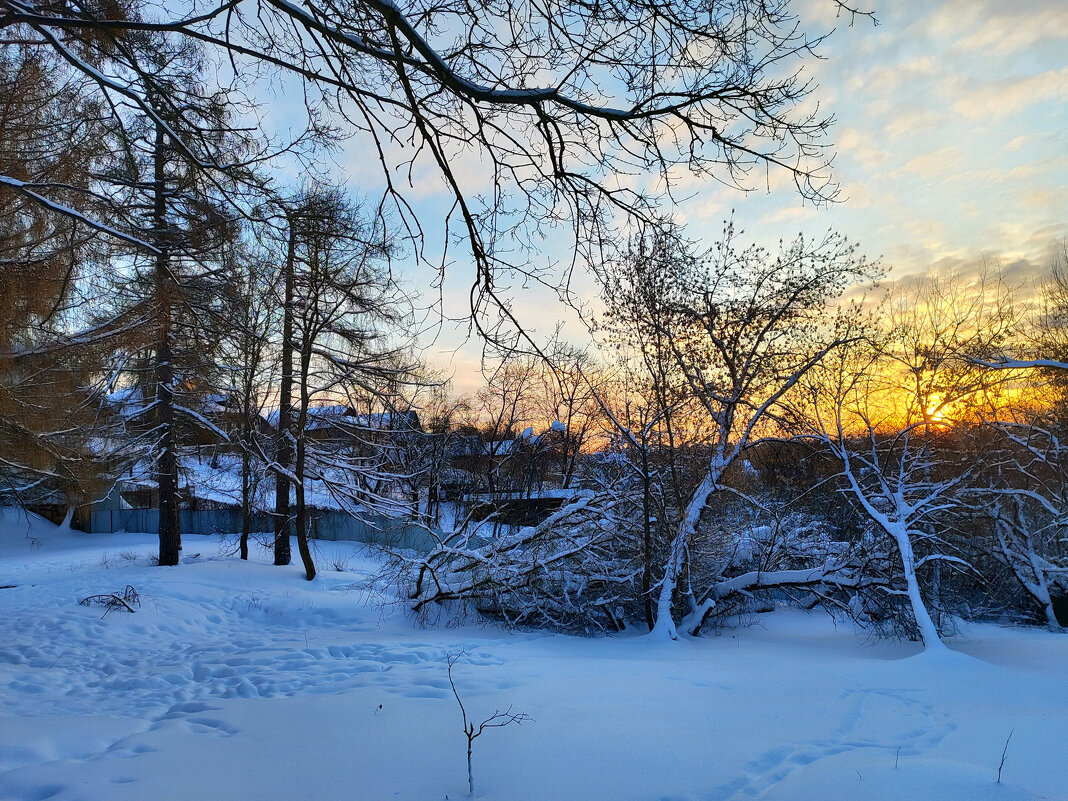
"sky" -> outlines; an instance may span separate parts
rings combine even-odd
[[[859,243],[862,253],[882,260],[891,281],[956,271],[969,275],[982,266],[997,267],[1027,295],[1068,239],[1068,6],[1064,0],[943,0],[871,0],[876,20],[840,18],[833,0],[801,0],[793,6],[812,35],[836,29],[820,48],[821,60],[809,60],[804,69],[817,85],[810,99],[837,119],[828,139],[835,145],[834,178],[841,186],[840,201],[820,208],[803,202],[788,176],[773,174],[765,186],[746,194],[712,182],[684,182],[688,200],[676,210],[690,237],[711,244],[731,214],[753,241],[769,245],[798,234],[819,235],[831,227]],[[445,326],[433,337],[424,337],[427,358],[452,374],[457,392],[471,392],[478,386],[481,344],[464,340],[464,327]],[[567,313],[551,294],[519,285],[513,293],[521,320],[545,337]],[[462,250],[453,247],[442,295],[445,316],[463,317],[474,270]],[[419,213],[430,229],[447,207],[445,186],[433,175],[420,175],[414,193]],[[356,139],[341,160],[351,179],[366,177],[369,164]],[[408,278],[424,290],[433,278],[414,269]],[[593,282],[578,277],[579,291],[593,294]],[[584,333],[572,320],[568,332],[579,342]]]
[[[851,27],[841,21],[822,50],[825,60],[810,65],[820,103],[838,118],[830,137],[837,147],[835,172],[845,199],[827,210],[805,207],[787,192],[749,196],[740,202],[720,192],[703,193],[701,208],[688,213],[692,225],[707,225],[731,206],[758,231],[819,230],[829,224],[859,242],[866,253],[883,258],[894,277],[973,268],[979,262],[998,263],[1010,279],[1025,281],[1049,267],[1053,252],[1068,236],[1068,4],[1060,0],[1030,0],[1012,3],[995,0],[949,0],[940,3],[878,0],[873,7],[880,25],[858,19]],[[803,17],[834,24],[835,7],[824,0],[805,0]]]

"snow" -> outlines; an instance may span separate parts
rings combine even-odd
[[[0,642],[0,799],[332,799],[434,801],[466,797],[466,743],[446,673],[446,655],[465,651],[453,672],[470,717],[478,721],[510,706],[534,721],[487,732],[473,744],[475,797],[520,801],[688,799],[711,801],[864,801],[1065,799],[1068,780],[1063,738],[1068,726],[1068,637],[1045,630],[965,624],[946,652],[922,653],[916,643],[877,641],[821,614],[782,610],[705,637],[672,641],[635,634],[589,639],[535,632],[510,633],[472,618],[415,621],[385,583],[375,580],[382,559],[356,543],[319,543],[320,577],[305,583],[301,566],[274,567],[265,551],[255,547],[248,563],[228,555],[217,537],[185,536],[181,566],[153,567],[154,535],[85,535],[7,510],[0,514],[0,586]],[[77,605],[88,594],[120,591],[129,583],[143,600],[134,614]],[[1000,785],[994,778],[1011,731]]]
[[[179,486],[184,493],[203,502],[211,502],[239,509],[241,502],[241,458],[238,454],[224,453],[215,455],[206,447],[202,456],[197,456],[193,448],[182,448],[179,472]],[[306,478],[305,485],[306,504],[309,508],[347,511],[356,504],[345,504],[331,492],[329,486],[322,480]],[[275,488],[272,480],[266,480],[260,474],[253,488],[252,505],[255,511],[268,511],[273,509]],[[156,482],[151,479],[151,465],[141,461],[132,470],[136,478],[120,478],[122,490],[157,487]],[[346,472],[340,469],[327,472],[328,478],[343,486],[348,486]],[[295,502],[295,488],[290,488],[291,501]]]

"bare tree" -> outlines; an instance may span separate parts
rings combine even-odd
[[[653,589],[661,565],[665,540],[669,541],[695,466],[693,455],[699,450],[707,432],[694,408],[680,375],[671,369],[663,330],[655,326],[628,327],[619,334],[624,345],[611,381],[600,387],[597,398],[602,407],[602,418],[609,445],[605,458],[624,471],[617,481],[624,497],[636,496],[634,512],[623,519],[635,519],[640,529],[634,536],[641,541],[641,595],[645,620],[651,631],[655,623],[655,600]]]
[[[239,547],[241,559],[247,559],[257,489],[264,478],[264,451],[271,452],[274,444],[266,442],[265,415],[270,393],[270,358],[268,352],[276,318],[269,278],[270,266],[265,247],[253,249],[247,246],[231,251],[227,269],[231,276],[229,297],[225,309],[227,325],[221,333],[219,358],[224,384],[222,388],[230,440],[240,453],[240,491],[242,519]]]
[[[1017,309],[1012,293],[996,273],[982,272],[971,282],[960,276],[926,279],[906,287],[888,302],[878,335],[814,372],[808,388],[810,424],[815,436],[840,463],[845,489],[881,533],[889,537],[898,555],[907,613],[914,619],[915,631],[929,649],[941,647],[939,636],[943,602],[942,569],[945,565],[976,575],[976,569],[952,541],[952,517],[962,515],[984,455],[970,454],[964,438],[982,408],[999,409],[1008,374],[997,374],[980,366],[1012,339],[1017,327]]]
[[[488,729],[505,727],[513,723],[519,725],[532,719],[528,714],[520,712],[512,712],[511,706],[503,711],[498,709],[489,717],[476,724],[474,720],[469,720],[467,711],[462,701],[453,676],[453,667],[460,658],[466,654],[463,650],[454,656],[450,654],[446,655],[448,677],[453,694],[461,711],[464,732],[467,743],[467,769],[469,796],[474,796],[472,761],[473,742]]]
[[[961,502],[960,490],[969,471],[967,465],[947,470],[937,457],[934,439],[947,432],[942,428],[928,428],[922,418],[917,422],[899,418],[877,389],[878,351],[859,349],[834,361],[812,377],[810,417],[813,435],[839,463],[847,495],[855,501],[880,532],[889,537],[897,553],[904,588],[888,587],[887,592],[902,595],[915,623],[915,630],[927,649],[944,648],[920,582],[920,568],[933,566],[936,561],[949,561],[969,570],[972,566],[946,548],[946,541],[939,536],[939,516]]]
[[[481,489],[493,498],[509,493],[522,493],[530,488],[527,480],[531,449],[527,446],[534,433],[534,426],[537,422],[536,401],[542,360],[535,356],[516,353],[507,353],[495,363],[485,368],[486,384],[477,392],[476,423],[481,434],[481,448],[475,459],[474,471],[483,483]]]
[[[802,69],[823,38],[808,36],[786,1],[747,0],[711,7],[702,2],[515,3],[497,0],[474,7],[458,0],[443,3],[321,0],[301,6],[275,0],[160,8],[4,0],[0,26],[8,35],[55,52],[112,103],[134,109],[178,144],[183,136],[160,115],[149,73],[126,45],[135,36],[151,31],[194,42],[249,81],[265,66],[303,83],[313,114],[321,107],[333,109],[366,139],[368,152],[382,165],[383,205],[391,204],[409,233],[422,244],[422,230],[404,189],[424,167],[442,178],[455,204],[447,222],[467,239],[476,263],[475,308],[497,299],[497,276],[514,266],[536,274],[532,260],[497,243],[532,243],[549,228],[569,228],[576,260],[596,265],[614,244],[615,222],[636,217],[649,221],[684,171],[748,188],[777,172],[792,179],[803,196],[818,202],[835,197],[828,169],[831,154],[823,137],[831,119],[809,112],[802,102],[812,89]],[[121,232],[78,206],[63,211],[153,251],[151,228]],[[26,185],[4,176],[1,181],[37,202],[56,206],[57,183]],[[204,156],[190,143],[185,152],[209,177],[227,169],[227,161]],[[463,168],[465,152],[482,164],[477,178]],[[569,269],[553,283],[566,285]]]
[[[451,473],[452,458],[460,442],[459,421],[468,411],[468,399],[453,397],[449,381],[427,370],[424,384],[418,385],[404,395],[404,402],[408,409],[406,414],[398,416],[399,425],[393,426],[394,436],[387,446],[394,450],[399,471],[396,479],[402,486],[411,503],[410,518],[429,526],[440,526],[446,484]]]
[[[1068,243],[1054,257],[1025,337],[1013,337],[1004,351],[1024,359],[986,360],[985,366],[1009,368],[1006,382],[1019,408],[990,410],[989,423],[1000,433],[1004,450],[1002,468],[991,487],[998,551],[1048,625],[1060,626],[1053,603],[1054,595],[1068,596],[1068,559],[1061,527],[1068,507],[1068,488],[1064,484],[1068,406]]]
[[[1050,274],[1040,287],[1038,302],[1031,307],[1029,319],[1021,321],[1015,336],[1000,342],[998,351],[975,358],[978,365],[989,369],[1012,370],[1042,370],[1059,382],[1068,368],[1068,241],[1054,256],[1050,265]]]
[[[887,301],[885,326],[887,330],[881,368],[894,373],[894,379],[902,386],[898,398],[903,416],[928,425],[956,417],[963,406],[997,405],[997,396],[1012,376],[992,374],[982,366],[1018,342],[1022,321],[1014,290],[995,269],[983,267],[973,278],[959,274],[931,276],[899,286]]]
[[[556,339],[545,352],[545,360],[540,374],[536,405],[540,413],[539,424],[547,426],[546,436],[553,461],[558,464],[558,480],[561,488],[568,489],[574,480],[580,456],[600,429],[601,410],[596,398],[605,382],[605,377],[588,350],[576,348],[560,340],[558,331]]]
[[[997,303],[993,313],[1003,334],[969,358],[969,367],[994,373],[983,377],[983,384],[1006,388],[999,404],[984,397],[981,407],[985,420],[998,437],[990,445],[996,457],[996,469],[986,469],[974,493],[989,512],[993,530],[991,551],[1005,564],[1048,625],[1059,626],[1053,603],[1054,593],[1068,594],[1068,572],[1059,525],[1064,518],[1065,498],[1064,476],[1065,399],[1068,371],[1068,243],[1053,258],[1047,280],[1041,286],[1038,301],[1030,306],[1028,318],[1022,318],[1019,304]],[[990,323],[984,319],[978,324],[985,329]],[[1002,310],[1011,304],[1009,314]]]
[[[1012,384],[1014,402],[985,410],[982,426],[974,436],[973,457],[979,465],[967,497],[987,520],[978,543],[981,553],[1007,568],[1017,589],[1024,593],[1022,601],[1011,604],[1051,626],[1060,626],[1054,600],[1068,594],[1068,549],[1063,534],[1063,524],[1068,514],[1068,486],[1065,481],[1066,465],[1065,425],[1062,402],[1057,398],[1050,404],[1050,386],[1041,380],[1024,385],[1017,379]],[[1039,378],[1038,371],[1028,371],[1029,379]],[[1035,397],[1027,397],[1028,388]]]
[[[424,555],[397,554],[390,572],[399,575],[415,611],[426,614],[432,605],[454,600],[469,602],[480,612],[493,615],[511,625],[537,626],[584,633],[624,629],[635,597],[634,589],[640,570],[626,540],[618,535],[619,529],[629,527],[620,517],[625,511],[620,492],[608,481],[599,490],[580,493],[536,525],[520,526],[491,537],[480,536],[464,526],[444,533],[432,551]]]
[[[757,247],[740,248],[733,223],[727,223],[721,240],[708,255],[696,256],[677,238],[666,238],[659,234],[633,244],[629,257],[601,275],[615,325],[660,329],[642,338],[659,337],[670,356],[670,369],[680,375],[687,392],[712,430],[702,469],[694,486],[690,485],[667,556],[659,591],[654,630],[674,639],[678,633],[673,610],[679,600],[686,601],[685,631],[695,631],[715,604],[714,596],[702,590],[694,593],[679,585],[689,560],[689,549],[704,513],[724,485],[726,472],[761,435],[761,427],[771,423],[782,400],[827,354],[857,339],[853,311],[836,315],[833,304],[850,285],[871,279],[875,269],[843,238],[834,234],[811,241],[801,237],[782,246],[776,255]]]
[[[292,483],[301,480],[292,473],[293,449],[292,437],[293,417],[293,392],[295,336],[296,255],[299,235],[298,219],[299,203],[281,201],[286,226],[284,259],[282,265],[280,306],[282,315],[279,347],[278,402],[276,437],[270,460],[274,472],[275,498],[273,516],[274,539],[273,552],[275,565],[288,565],[291,560],[290,533],[290,499]]]
[[[403,322],[405,300],[385,267],[393,246],[385,232],[383,221],[367,217],[340,189],[323,187],[310,189],[293,203],[288,215],[291,233],[288,240],[284,286],[285,327],[283,333],[279,436],[283,443],[293,441],[292,476],[285,469],[286,461],[277,456],[276,478],[278,487],[288,495],[288,480],[295,486],[295,524],[298,546],[309,581],[316,573],[308,544],[307,483],[318,480],[342,505],[388,503],[388,498],[366,491],[355,477],[381,470],[382,448],[369,455],[350,446],[316,448],[309,432],[329,426],[350,440],[376,428],[374,422],[348,414],[356,398],[376,398],[387,406],[396,398],[393,388],[411,374],[411,366],[398,358],[403,351],[386,345],[390,327]],[[314,404],[340,400],[339,414],[322,414]],[[284,418],[293,387],[297,394],[291,429]]]

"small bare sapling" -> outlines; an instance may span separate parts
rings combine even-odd
[[[472,749],[474,740],[483,734],[486,729],[503,727],[513,723],[519,725],[525,722],[534,720],[524,712],[513,712],[511,706],[503,711],[497,710],[489,717],[477,724],[469,720],[466,710],[457,689],[452,670],[454,665],[466,652],[462,650],[456,655],[446,654],[448,677],[452,691],[461,711],[463,724],[463,730],[467,740],[467,765],[469,797],[473,797]]]
[[[1008,746],[1014,733],[1015,729],[1012,729],[1009,734],[1005,742],[999,765],[998,767],[996,781],[1000,785],[1002,772],[1006,759]]]

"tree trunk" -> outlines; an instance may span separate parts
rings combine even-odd
[[[468,735],[467,758],[468,784],[469,788],[468,797],[474,797],[473,783],[472,760],[472,743],[473,741],[469,733]]]
[[[240,539],[240,557],[243,561],[248,559],[248,546],[251,530],[251,462],[247,438],[243,444],[242,459],[242,527]]]
[[[156,470],[159,496],[159,565],[174,565],[178,563],[180,546],[177,467],[177,446],[174,427],[173,374],[169,336],[164,334],[157,346],[156,383],[156,402],[157,418],[161,432]]]
[[[292,443],[290,438],[292,419],[293,356],[293,315],[295,236],[292,221],[290,221],[284,281],[282,348],[279,393],[279,411],[275,458],[278,468],[275,472],[274,546],[274,565],[288,565],[291,560],[289,510],[290,481],[288,473],[292,460]]]
[[[300,436],[297,441],[296,452],[296,464],[295,473],[297,477],[296,493],[295,525],[298,548],[306,573],[306,579],[309,581],[313,580],[316,574],[316,570],[309,546],[307,534],[307,523],[304,478],[304,469],[306,445],[304,436]],[[305,417],[302,410],[301,417]]]
[[[678,632],[672,614],[672,607],[678,583],[683,571],[686,552],[691,538],[696,531],[700,517],[716,487],[716,478],[710,469],[693,494],[675,537],[672,542],[658,598],[656,618],[651,635],[662,635],[674,640],[678,638]]]
[[[909,599],[923,645],[928,650],[944,650],[946,647],[940,638],[937,627],[929,612],[921,594],[916,572],[914,551],[905,524],[896,524],[890,531],[898,546]]]
[[[163,566],[176,565],[179,560],[180,540],[178,499],[177,450],[174,421],[175,415],[173,391],[174,377],[171,348],[172,284],[166,239],[167,217],[165,160],[163,130],[157,126],[155,137],[154,164],[154,192],[153,223],[159,251],[155,256],[154,271],[154,286],[158,327],[154,371],[156,420],[160,431],[159,452],[156,466],[159,500],[159,564]]]
[[[646,620],[648,628],[652,631],[655,624],[655,618],[651,592],[652,553],[651,508],[651,479],[649,473],[648,450],[645,431],[643,431],[641,459],[642,463],[643,507],[643,562],[642,593]]]
[[[316,571],[308,543],[305,486],[306,481],[305,470],[307,442],[306,430],[310,397],[309,386],[312,343],[305,328],[300,350],[300,374],[299,389],[300,405],[298,415],[296,446],[296,461],[294,474],[296,479],[296,533],[298,548],[306,573],[306,578],[309,582],[315,578]]]

